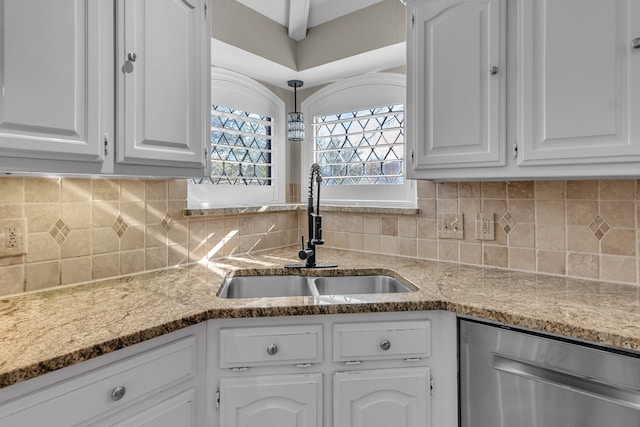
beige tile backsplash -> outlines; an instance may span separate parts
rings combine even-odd
[[[362,232],[357,228],[344,229],[342,224],[361,220],[359,214],[325,212],[324,237],[328,246],[351,249],[361,241],[360,233],[364,235],[363,247],[365,251],[489,266],[583,278],[632,283],[639,283],[638,253],[640,242],[640,183],[635,180],[584,181],[462,182],[433,183],[424,181],[418,182],[418,204],[420,212],[417,216],[397,215],[365,215]],[[464,213],[464,239],[459,240],[437,238],[437,213]],[[493,214],[495,225],[495,241],[481,241],[475,238],[475,212]],[[299,220],[304,221],[304,215],[300,212]]]
[[[597,181],[477,182],[444,183],[418,182],[418,215],[323,212],[324,238],[327,246],[370,252],[448,261],[619,282],[639,283],[640,183],[635,180]],[[219,217],[189,218],[181,216],[186,203],[187,191],[185,180],[131,180],[56,178],[6,178],[0,178],[0,218],[27,218],[27,256],[0,258],[0,295],[11,294],[123,275],[298,243],[300,234],[306,235],[306,216],[304,211],[251,214]],[[437,238],[437,213],[462,213],[464,217],[464,240]],[[494,214],[496,240],[482,241],[475,238],[475,212]],[[295,201],[299,186],[291,184],[288,189],[288,201]]]
[[[0,179],[0,218],[27,218],[27,256],[0,258],[0,296],[151,270],[230,255],[292,244],[298,242],[297,217],[296,212],[281,212],[227,217],[187,218],[182,215],[182,209],[186,206],[187,186],[184,180],[132,180],[58,178],[4,177]]]

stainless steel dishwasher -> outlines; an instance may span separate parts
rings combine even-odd
[[[460,411],[462,427],[640,427],[640,354],[609,351],[599,347],[468,320],[460,320],[459,329],[460,375]]]

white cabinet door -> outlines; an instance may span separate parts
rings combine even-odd
[[[565,165],[640,161],[640,49],[632,48],[632,40],[640,36],[640,3],[636,0],[553,0],[520,0],[518,4],[518,165]],[[610,175],[617,174],[612,166]]]
[[[322,427],[322,374],[313,374],[277,375],[237,378],[221,378],[220,383],[220,427]]]
[[[0,153],[3,163],[12,164],[10,158],[29,158],[73,160],[101,163],[104,159],[105,117],[113,118],[112,101],[101,99],[112,75],[113,62],[108,48],[111,31],[113,17],[106,13],[103,2],[75,0],[0,0],[0,123]],[[113,92],[107,95],[113,99]]]
[[[427,427],[431,425],[430,418],[430,368],[402,368],[398,369],[346,372],[334,374],[334,426],[345,427]]]
[[[121,164],[162,165],[200,168],[200,177],[204,171],[205,147],[205,125],[209,126],[210,120],[209,92],[207,82],[209,78],[209,45],[205,43],[208,26],[207,0],[118,0],[118,49],[117,53],[118,115],[117,127],[119,140],[116,161]]]
[[[505,71],[506,21],[504,0],[445,0],[416,2],[408,8],[408,44],[407,131],[413,170],[409,169],[409,178],[429,178],[429,171],[457,167],[476,167],[501,166],[505,164],[505,95],[506,75]]]
[[[194,408],[195,390],[191,389],[151,407],[147,408],[136,415],[128,418],[124,421],[113,424],[109,423],[115,427],[196,427]]]

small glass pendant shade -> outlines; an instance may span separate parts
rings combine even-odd
[[[304,133],[304,118],[301,112],[296,111],[288,113],[287,123],[288,133],[288,141],[299,142],[303,141],[305,136]],[[301,87],[303,86],[303,82],[299,80],[288,80],[288,86],[294,88],[294,110],[297,110],[297,88]]]
[[[288,115],[288,140],[290,141],[299,142],[303,141],[305,136],[304,133],[304,118],[302,113],[298,112],[289,112]]]

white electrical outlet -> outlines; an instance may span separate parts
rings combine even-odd
[[[488,241],[495,240],[495,226],[494,215],[481,212],[477,212],[475,226],[476,224],[476,239],[481,240]]]
[[[438,214],[438,238],[451,239],[464,239],[463,213],[455,213],[453,214]]]
[[[26,254],[25,234],[26,232],[26,219],[0,219],[0,258],[5,257],[17,256]]]
[[[5,247],[10,249],[14,249],[18,248],[19,244],[18,243],[17,231],[16,227],[9,227],[5,229]]]

